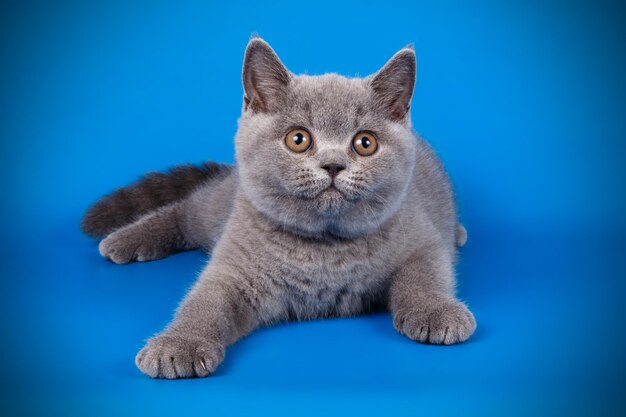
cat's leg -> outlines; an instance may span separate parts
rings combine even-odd
[[[181,231],[180,220],[184,207],[183,203],[175,203],[156,210],[142,217],[138,220],[111,233],[100,243],[99,248],[101,255],[118,264],[123,264],[135,261],[146,261],[160,259],[179,251],[193,249]]]
[[[150,339],[136,356],[136,364],[140,370],[151,377],[172,379],[177,378],[204,377],[212,373],[223,360],[225,348],[260,325],[263,319],[260,307],[269,301],[270,293],[255,287],[255,280],[241,274],[241,270],[226,266],[218,260],[209,264],[177,310],[175,317],[165,330]]]
[[[236,175],[230,175],[199,188],[181,201],[157,209],[141,217],[136,221],[109,234],[101,243],[99,247],[100,253],[115,263],[122,264],[134,261],[146,261],[160,259],[182,250],[201,249],[210,252],[221,236],[225,225],[232,209],[237,182]]]
[[[390,304],[395,328],[401,333],[412,339],[422,343],[451,344],[465,341],[471,336],[477,326],[473,315],[465,305],[454,296],[455,283],[452,257],[444,246],[434,245],[423,249],[408,262],[399,269],[393,278],[390,294]]]

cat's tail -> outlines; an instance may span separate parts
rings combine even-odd
[[[229,174],[233,166],[211,162],[206,162],[198,166],[189,164],[176,166],[165,172],[150,172],[131,185],[120,188],[99,200],[88,209],[81,223],[82,230],[87,234],[94,237],[104,237],[119,227],[129,224],[148,212],[183,199],[204,183],[222,178]]]
[[[466,228],[460,223],[457,224],[456,233],[456,237],[455,235],[457,247],[461,247],[464,246],[467,241],[468,236]]]

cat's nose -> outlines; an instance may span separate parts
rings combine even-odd
[[[341,164],[335,163],[329,163],[331,164],[326,164],[321,166],[321,168],[327,171],[331,178],[333,178],[337,176],[339,172],[345,169],[345,166]]]

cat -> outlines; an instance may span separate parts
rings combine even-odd
[[[211,253],[211,259],[178,308],[172,321],[162,332],[150,338],[136,356],[136,364],[143,373],[158,378],[206,377],[224,360],[225,348],[260,326],[288,320],[350,316],[383,309],[391,310],[394,328],[414,341],[436,344],[451,344],[466,341],[477,327],[473,314],[455,295],[454,267],[458,250],[468,236],[458,220],[450,181],[434,151],[412,129],[409,109],[416,77],[416,57],[412,46],[401,49],[376,73],[365,78],[347,78],[333,73],[319,76],[295,75],[288,71],[268,43],[253,36],[246,47],[243,66],[244,99],[235,142],[236,166],[212,163],[176,167],[165,173],[150,173],[135,184],[115,191],[90,207],[81,224],[86,234],[103,239],[98,247],[101,255],[118,264],[159,259],[179,251],[201,249]]]

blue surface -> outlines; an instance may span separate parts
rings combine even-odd
[[[624,5],[598,2],[355,2],[219,4],[99,2],[4,2],[0,8],[0,174],[2,188],[0,250],[1,377],[0,415],[357,415],[624,415],[626,376],[624,324],[625,262],[626,39]],[[413,41],[420,62],[413,111],[414,127],[435,145],[453,178],[470,239],[459,266],[460,293],[476,314],[480,328],[470,342],[454,347],[420,346],[394,333],[389,315],[287,324],[259,331],[232,347],[216,375],[203,380],[163,381],[142,377],[132,360],[146,337],[161,329],[205,262],[204,254],[187,253],[154,263],[115,266],[98,257],[97,243],[81,235],[77,226],[84,209],[99,196],[147,171],[187,161],[233,161],[232,141],[241,104],[240,66],[246,41],[254,30],[266,38],[293,72],[367,74],[376,70],[400,47]]]

